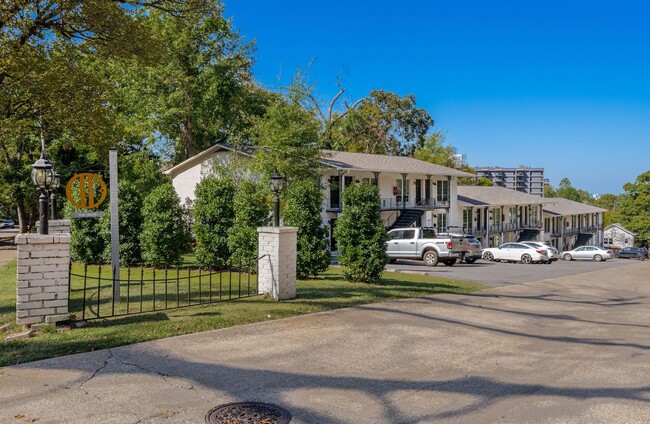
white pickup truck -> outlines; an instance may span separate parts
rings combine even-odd
[[[459,236],[449,235],[438,238],[434,228],[426,227],[395,228],[388,232],[387,250],[387,254],[391,263],[393,263],[398,259],[422,259],[427,266],[436,266],[439,261],[448,266],[454,265],[464,252],[468,251],[467,239]]]

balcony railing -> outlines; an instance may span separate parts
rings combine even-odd
[[[389,198],[381,198],[381,209],[384,210],[413,209],[425,209],[448,208],[451,203],[448,201],[439,201],[436,199],[422,199],[418,201],[408,199],[402,200],[398,197],[393,197]]]

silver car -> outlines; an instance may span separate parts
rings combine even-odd
[[[547,250],[547,253],[549,258],[549,262],[553,262],[559,260],[559,253],[557,249],[542,242],[532,241],[521,242],[521,243],[533,247]]]
[[[582,246],[573,250],[562,252],[561,257],[565,260],[569,261],[574,260],[583,260],[604,261],[613,257],[611,250],[609,250],[594,246]]]

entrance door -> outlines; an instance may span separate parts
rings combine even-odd
[[[420,205],[420,203],[422,199],[421,191],[422,185],[422,180],[420,179],[416,179],[415,182],[415,199],[416,205]]]

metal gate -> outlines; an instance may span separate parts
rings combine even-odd
[[[113,279],[110,265],[93,265],[71,264],[69,286],[69,313],[77,320],[89,320],[161,311],[244,298],[258,295],[257,270],[257,259],[230,261],[229,265],[219,270],[207,270],[197,267],[158,268],[138,267],[123,267],[118,278]],[[117,298],[113,296],[113,284],[119,284],[121,295]]]

